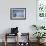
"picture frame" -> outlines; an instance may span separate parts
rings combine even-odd
[[[45,5],[46,1],[46,0],[37,0],[36,3],[38,4],[36,4],[37,16],[40,18],[38,19],[46,18],[46,3]]]
[[[10,19],[13,20],[22,20],[26,19],[26,8],[10,8]]]

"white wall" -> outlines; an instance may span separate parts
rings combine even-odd
[[[33,24],[36,24],[36,0],[0,0],[0,34],[3,34],[5,32],[9,32],[7,31],[11,32],[8,30],[6,30],[12,27],[17,27],[15,26],[19,27],[19,32],[29,32],[30,34],[30,36],[32,36],[32,32],[33,32],[31,28],[32,23]],[[26,20],[10,20],[10,8],[26,8]]]

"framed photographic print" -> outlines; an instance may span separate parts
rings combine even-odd
[[[37,14],[39,18],[46,18],[46,0],[37,0]]]
[[[10,8],[10,19],[13,20],[21,20],[26,19],[26,8]]]

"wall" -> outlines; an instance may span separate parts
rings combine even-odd
[[[29,32],[31,37],[32,35],[32,31],[33,33],[31,26],[32,24],[36,24],[36,0],[0,0],[0,34],[2,34],[6,32],[10,32],[9,28],[13,27],[17,27],[15,26],[19,27],[19,32]],[[26,20],[10,20],[10,8],[26,8]],[[0,38],[1,38],[1,37],[0,36]]]

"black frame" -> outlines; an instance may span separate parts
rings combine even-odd
[[[26,18],[26,8],[10,8],[10,19],[13,20],[25,20]],[[21,10],[19,11],[23,10],[24,12],[22,13],[24,13],[23,17],[24,15],[23,19],[22,17],[18,18],[14,17],[13,19],[13,10],[17,11],[18,9],[18,11]],[[15,14],[16,16],[16,13]]]

